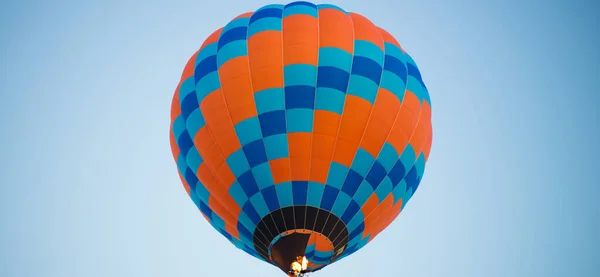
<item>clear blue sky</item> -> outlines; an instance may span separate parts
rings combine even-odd
[[[170,100],[186,61],[209,34],[237,15],[269,3],[261,1],[136,1],[82,0],[60,1],[7,0],[0,4],[0,119],[2,124],[0,182],[0,276],[13,277],[134,277],[246,276],[281,276],[279,269],[259,261],[232,246],[204,220],[181,186],[170,151],[168,137]],[[313,275],[327,277],[356,276],[539,277],[568,276],[587,277],[600,276],[600,213],[599,142],[600,4],[596,1],[521,0],[482,0],[361,1],[330,1],[350,11],[361,13],[394,34],[419,65],[433,101],[434,144],[421,186],[395,223],[361,251]]]

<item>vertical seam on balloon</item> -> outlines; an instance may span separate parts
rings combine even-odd
[[[349,12],[348,17],[352,25],[353,38],[353,42],[352,57],[349,73],[348,82],[344,96],[344,104],[342,108],[342,113],[340,116],[340,120],[338,124],[336,135],[334,142],[333,152],[332,152],[329,164],[329,168],[326,180],[327,180],[329,176],[329,172],[331,171],[331,166],[333,162],[333,158],[335,154],[339,137],[339,133],[340,131],[346,104],[347,100],[348,90],[350,83],[352,79],[352,69],[354,65],[354,60],[356,48],[356,39],[354,27],[354,23]],[[327,223],[331,213],[329,213],[323,225],[322,232]],[[321,202],[323,201],[324,193],[321,198]],[[337,193],[339,194],[341,191],[341,187]],[[333,205],[332,208],[333,210]],[[316,221],[315,224],[316,226]],[[337,198],[337,194],[336,197]]]
[[[170,140],[172,136],[173,137],[175,144],[176,147],[177,145],[178,152],[182,152],[177,142],[177,139],[173,131],[174,123],[176,120],[180,115],[173,115],[171,111],[171,113],[170,117],[169,132],[169,138]],[[177,88],[172,98],[172,102],[176,101],[174,100],[176,99],[179,103],[179,91],[182,81],[181,79]],[[176,163],[177,163],[178,157],[175,156],[172,148],[172,155]],[[178,170],[179,173],[179,167],[177,170]],[[171,109],[172,110],[173,106]]]
[[[191,140],[194,147],[199,152],[197,149],[197,145],[195,144],[194,139],[189,132],[187,128],[187,118],[184,123],[186,127],[187,134],[190,139]],[[210,197],[214,198],[216,202],[217,202],[222,206],[224,207],[223,202],[221,199],[217,198],[214,194],[210,193]],[[218,182],[222,184],[222,180],[207,166],[206,168],[210,171],[213,176],[217,178]],[[210,129],[207,124],[206,126],[207,130],[214,144],[215,143],[216,145],[216,142],[212,136],[211,131],[210,133]],[[177,94],[178,100],[181,106],[181,103],[183,99],[180,99],[181,95],[178,90]],[[209,205],[208,200],[208,198],[206,203],[204,203],[207,207],[211,208],[212,213],[217,214],[215,215],[219,216],[216,212],[215,213]],[[184,157],[186,168],[191,170],[191,168],[187,162],[187,161],[186,157]],[[227,214],[233,217],[233,215],[229,210],[225,209],[224,209],[226,214]],[[215,230],[220,231],[218,228],[209,221],[209,223]],[[229,226],[236,229],[237,231],[237,226],[232,226],[224,222],[224,226]],[[197,173],[195,173],[196,177],[197,178],[199,183],[202,183]],[[197,103],[199,111],[202,112],[201,108],[200,107],[200,102]],[[180,83],[182,83],[186,80],[183,77]],[[228,232],[225,230],[221,230],[226,232]],[[201,50],[199,48],[198,52]],[[190,189],[190,194],[191,192],[191,187]],[[223,217],[221,219],[224,221]],[[178,89],[181,90],[181,87]],[[205,187],[207,190],[209,189]],[[195,90],[194,93],[196,93]]]
[[[283,49],[284,51],[283,42],[283,14],[285,7],[285,5],[281,4],[281,16],[280,23],[281,29],[280,33],[281,53],[281,65],[282,75],[283,89],[282,87],[283,93],[283,100],[284,110],[283,112],[284,120],[286,123],[286,138],[287,136],[287,120],[285,112],[285,85],[284,68]],[[289,230],[286,222],[281,203],[280,204],[280,212],[282,215],[284,226],[286,230]],[[291,180],[291,162],[289,161],[289,157],[288,157],[288,161],[290,178]],[[290,151],[289,148],[289,142],[286,144],[288,155],[289,156]],[[293,187],[292,189],[292,206],[293,204]],[[291,185],[291,181],[290,182],[290,187]],[[279,202],[279,198],[278,196],[278,200]]]
[[[384,141],[384,146],[385,144],[389,138],[395,126],[400,115],[403,104],[405,103],[404,100],[406,96],[406,91],[408,83],[408,68],[409,67],[405,66],[406,70],[405,73],[407,77],[407,81],[405,83],[403,98],[391,128],[386,136],[386,138]],[[382,147],[379,151],[379,152],[375,158],[376,161],[378,157],[379,157],[383,148],[383,145]],[[384,41],[384,59],[385,57],[385,39]],[[363,224],[364,223],[367,217],[368,216],[364,216],[363,220]],[[381,36],[381,29],[377,28],[379,29],[377,29]],[[385,70],[383,67],[382,72],[382,77]],[[402,153],[398,153],[399,159]],[[359,212],[361,210],[364,205],[359,208]],[[407,55],[404,51],[403,53],[402,51],[403,55]],[[373,193],[375,193],[375,190],[373,190]],[[347,237],[348,237],[350,233],[348,233]],[[388,173],[387,172],[386,177]],[[369,171],[371,170],[370,168]]]
[[[310,189],[311,178],[312,156],[314,138],[315,130],[315,114],[317,93],[318,79],[319,66],[320,48],[321,43],[320,42],[320,18],[318,6],[314,5],[317,15],[317,60],[315,81],[314,92],[313,107],[312,111],[313,115],[312,120],[312,129],[310,143],[309,161],[307,189],[305,202],[305,206],[308,206],[308,201]],[[304,228],[307,229],[306,222],[308,209],[305,209],[304,224]]]
[[[421,153],[416,153],[415,151],[415,160],[406,172],[401,180],[401,181],[404,180],[410,171],[417,163],[419,159],[419,157],[423,154]],[[421,111],[419,115],[419,118],[416,125],[415,126],[415,130],[414,128],[413,133],[409,139],[409,142],[412,138],[417,129],[417,127],[419,123],[423,113],[423,109],[421,109]],[[377,235],[375,234],[369,234],[372,235],[369,239],[370,241]],[[427,140],[428,137],[424,137],[423,141]],[[371,214],[373,213],[371,212],[367,217],[368,219]],[[406,202],[402,204],[406,206]],[[375,219],[377,219],[381,217],[381,215],[377,218]],[[415,194],[414,193],[416,190],[411,193]],[[377,206],[378,208],[381,204]],[[404,201],[404,199],[401,200]]]
[[[176,165],[178,176],[179,174],[185,189],[186,186],[189,190],[188,195],[190,198],[192,193],[192,188],[184,177],[184,174],[182,174],[178,164],[179,156],[183,156],[181,152],[181,149],[178,143],[178,139],[173,131],[174,123],[181,114],[175,116],[171,116],[171,121],[169,125],[169,140],[173,139],[174,143],[174,147],[176,147],[178,153],[175,155],[173,147],[171,150],[173,158],[177,166]],[[178,88],[173,97],[174,98],[176,97],[177,101],[179,101],[178,93],[179,89]],[[190,168],[186,160],[185,165],[186,170]],[[204,213],[200,210],[203,215],[208,218]],[[192,143],[193,145],[193,140]]]
[[[256,106],[256,102],[255,91],[253,86],[252,77],[252,71],[250,65],[250,49],[248,46],[248,41],[250,37],[248,36],[249,32],[250,24],[250,20],[255,13],[255,12],[249,17],[249,21],[246,27],[247,28],[246,33],[246,38],[245,42],[247,51],[247,65],[252,95]],[[268,215],[272,220],[276,230],[280,235],[281,231],[278,228],[274,218],[270,209]],[[261,136],[261,141],[264,146],[264,135],[261,128],[259,129]],[[261,192],[261,196],[265,205],[269,209],[263,194],[262,195],[262,190],[258,190],[260,194]],[[272,171],[268,160],[264,163],[269,167],[270,175]],[[250,170],[256,181],[256,177],[251,168]],[[259,120],[258,117],[258,112],[257,115],[257,120]],[[277,201],[279,204],[279,200],[277,197]],[[273,189],[275,184],[273,182]],[[260,126],[260,120],[259,123]]]
[[[223,184],[223,182],[220,177],[216,175],[214,171],[207,166],[206,167],[217,180],[219,184]],[[221,206],[225,207],[222,202],[220,198],[215,197],[215,195],[211,193],[210,194],[209,198],[210,197],[214,198],[216,202],[218,202]],[[195,144],[194,139],[189,132],[187,128],[187,124],[186,124],[186,128],[187,134],[192,142],[192,143],[197,150],[197,145]],[[207,131],[211,137],[211,139],[216,145],[216,142],[212,136],[212,134],[208,125],[206,125]],[[228,232],[225,230],[219,230],[213,223],[209,221],[209,223],[215,230],[219,231],[223,231]],[[233,217],[235,216],[229,211],[230,210],[225,209],[224,208],[224,212]],[[216,215],[219,216],[216,212],[215,213],[209,205],[208,201],[204,204],[208,206],[207,207],[211,208],[212,213]],[[230,226],[231,228],[235,228],[237,231],[237,226],[232,226],[225,222],[224,223],[225,226]],[[191,169],[191,168],[187,162],[187,159],[184,157],[186,164],[187,169]],[[197,179],[200,184],[201,180],[197,173],[195,173]],[[200,101],[198,104],[198,109],[202,112],[200,108]],[[177,99],[180,101],[180,105],[182,100],[183,99]],[[221,220],[225,221],[222,217]],[[187,119],[184,122],[187,123]],[[209,191],[208,188],[204,187]],[[178,97],[180,96],[179,94]],[[232,238],[233,240],[233,235]]]
[[[220,80],[219,67],[221,66],[218,66],[217,71],[217,76],[221,85],[220,86],[221,95],[224,102],[225,108],[227,110],[228,118],[229,118],[231,123],[235,130],[235,125],[231,116],[231,115],[224,93],[225,95],[225,90],[222,85],[221,78]],[[217,149],[225,161],[227,164],[226,160],[228,158],[224,156],[221,150],[217,145]],[[218,54],[221,50],[217,48],[216,54],[217,64],[218,65],[219,63]],[[258,230],[264,237],[264,233],[256,226],[254,231]],[[219,38],[216,43],[218,44],[222,36],[225,32],[222,32],[219,36]],[[236,137],[238,141],[239,142],[242,150],[243,146],[236,133]],[[210,133],[214,143],[216,144],[216,142],[213,137],[212,133],[208,132]],[[243,210],[243,204],[240,211],[245,213]],[[249,163],[247,156],[245,154],[244,156]],[[246,202],[250,201],[250,200],[251,195],[246,201]],[[233,21],[230,21],[226,26],[230,24]],[[239,216],[237,219],[239,223]],[[268,229],[269,233],[271,232]],[[237,226],[235,226],[236,228],[237,230]],[[207,127],[208,129],[208,124]],[[246,204],[245,202],[244,205]]]
[[[369,116],[365,125],[363,132],[359,141],[357,149],[352,160],[351,165],[343,180],[344,180],[344,184],[348,176],[350,171],[353,163],[356,158],[362,142],[366,133],[367,128],[371,119],[375,107],[376,99],[372,106],[370,110]],[[381,86],[381,82],[383,77],[383,73],[385,64],[385,42],[379,31],[375,25],[371,21],[371,23],[381,39],[384,43],[384,46],[382,50],[383,58],[383,62],[381,68],[381,73],[379,81],[377,85],[377,90],[375,100],[378,94],[379,94],[379,90]],[[342,192],[340,187],[340,192],[336,196],[334,200],[334,205],[338,198],[340,193]],[[334,226],[332,230],[339,224],[340,220]],[[347,208],[347,206],[342,213],[340,213],[343,215]],[[363,178],[367,178],[364,175]],[[341,214],[339,218],[341,219]],[[372,167],[375,161],[371,166]],[[367,172],[366,174],[368,174],[368,170]],[[343,182],[342,185],[343,188]],[[390,131],[391,133],[391,128]]]
[[[429,132],[430,132],[428,136],[426,136],[425,141],[426,144],[428,140],[432,140],[433,138],[433,129],[432,124],[428,124],[430,125],[429,130],[430,128]],[[428,161],[428,157],[425,156],[424,149],[427,146],[425,145],[421,151],[424,157],[424,161],[423,172],[423,174]],[[428,104],[430,105],[429,102]],[[431,149],[431,146],[430,147]]]
[[[282,53],[281,55],[282,63],[283,93],[283,115],[285,123],[286,129],[286,134],[285,132],[286,140],[288,141],[287,145],[288,149],[288,158],[287,156],[288,161],[290,178],[290,184],[292,191],[292,212],[293,216],[294,228],[295,230],[297,225],[295,221],[295,205],[293,199],[293,181],[291,177],[292,175],[292,169],[290,153],[290,148],[289,139],[287,139],[288,129],[289,131],[287,118],[286,98],[285,72],[285,55],[284,50],[285,52],[284,37],[284,22],[285,10],[287,6],[286,4],[282,9],[281,24],[281,36]]]
[[[408,141],[403,150],[399,154],[398,158],[394,164],[398,162],[401,158],[401,156],[406,149],[410,143],[410,141],[416,132],[422,117],[423,113],[424,102],[426,102],[430,104],[426,101],[424,99],[420,106],[421,107],[419,111],[419,116],[411,134]],[[420,153],[416,153],[416,150],[415,152],[415,160],[409,168],[405,173],[401,181],[407,176],[410,170],[417,162],[420,155]],[[412,60],[416,68],[416,63],[412,57],[407,53],[405,51],[405,55],[408,57],[407,64],[407,80],[406,87],[408,84],[408,64],[409,60]],[[426,141],[429,137],[425,137],[422,141]],[[419,83],[419,85],[423,86]]]
[[[419,116],[407,143],[402,151],[400,151],[398,158],[394,164],[396,164],[400,159],[402,155],[409,143],[417,129],[419,123],[423,112],[422,105],[421,108],[419,112]],[[364,217],[363,222],[364,224],[366,221],[373,213],[383,202],[383,201],[377,205],[369,214]],[[407,62],[407,77],[406,86],[407,88],[408,82],[408,60]],[[416,157],[413,163],[413,167],[414,165],[418,159],[418,155],[415,153]],[[404,175],[401,181],[405,178],[408,173],[409,169]],[[408,53],[404,54],[410,57]],[[405,89],[405,94],[406,96],[406,87]],[[395,124],[397,122],[394,122],[394,126]],[[389,175],[389,173],[385,175]],[[398,115],[400,112],[399,110]],[[387,137],[386,140],[387,142]]]

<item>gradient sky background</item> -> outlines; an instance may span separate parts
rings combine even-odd
[[[203,219],[179,182],[168,139],[170,100],[186,61],[209,34],[239,14],[259,8],[265,1],[170,1],[82,0],[59,1],[5,0],[0,5],[0,119],[2,124],[0,182],[0,277],[101,277],[282,276],[279,270],[236,249]],[[329,1],[365,16],[394,35],[418,63],[433,100],[434,145],[422,184],[396,222],[364,249],[312,276],[333,277],[350,276],[543,277],[562,276],[585,277],[600,276],[600,180],[599,117],[600,45],[600,1],[483,0],[359,1]]]

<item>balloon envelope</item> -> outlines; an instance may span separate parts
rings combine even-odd
[[[208,37],[186,65],[172,101],[170,138],[172,150],[183,185],[193,201],[212,226],[238,248],[287,272],[292,268],[308,272],[320,269],[357,251],[374,238],[395,219],[419,186],[432,143],[431,108],[429,95],[415,62],[402,48],[394,37],[359,14],[349,13],[334,5],[294,2],[286,5],[269,5],[239,16]]]

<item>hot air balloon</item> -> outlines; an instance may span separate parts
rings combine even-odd
[[[395,219],[418,188],[432,144],[431,101],[416,64],[392,35],[359,14],[349,13],[336,5],[293,2],[286,5],[268,5],[237,17],[209,36],[187,63],[173,97],[171,112],[170,144],[183,186],[206,220],[236,247],[261,260],[274,265],[291,276],[298,276],[321,269],[352,254],[370,242]]]

